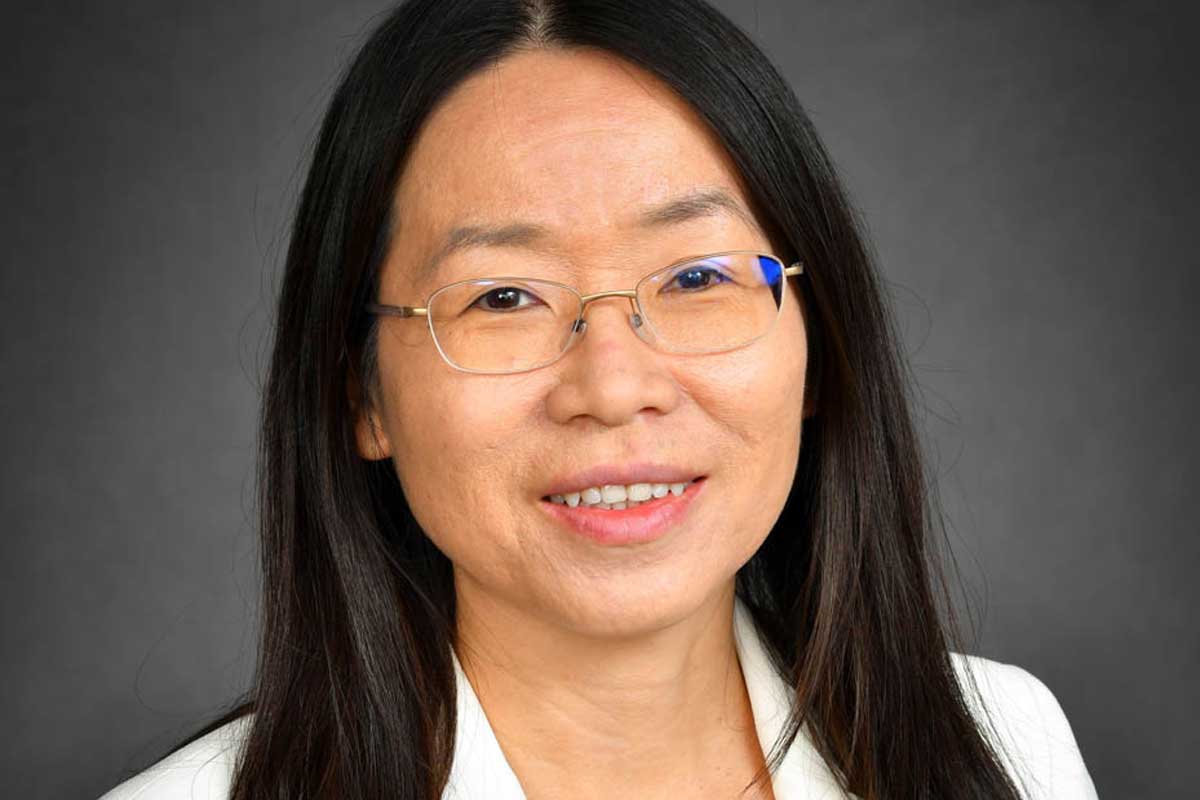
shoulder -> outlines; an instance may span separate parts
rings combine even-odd
[[[1009,773],[1030,798],[1064,800],[1096,800],[1096,792],[1063,709],[1049,688],[1035,676],[1021,667],[971,655],[951,653],[951,661],[968,705],[985,736],[996,746]]]
[[[110,790],[100,800],[225,800],[229,794],[235,765],[241,743],[248,731],[252,716],[244,716],[224,725],[169,755],[150,767]]]

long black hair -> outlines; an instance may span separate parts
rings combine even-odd
[[[355,447],[354,421],[362,402],[375,396],[375,319],[363,310],[374,299],[382,258],[388,247],[395,190],[406,155],[429,111],[465,78],[517,51],[530,48],[602,48],[655,74],[695,108],[727,148],[782,259],[807,265],[800,281],[810,348],[808,383],[818,400],[817,414],[806,421],[799,463],[787,505],[761,548],[736,575],[736,591],[758,623],[780,675],[797,690],[790,721],[766,761],[773,769],[803,725],[843,787],[865,798],[1017,798],[1016,788],[970,712],[949,653],[959,634],[949,591],[931,538],[936,507],[910,414],[914,383],[900,352],[892,313],[854,212],[818,136],[790,87],[755,44],[726,17],[699,0],[408,0],[383,18],[349,64],[325,116],[291,231],[261,418],[259,492],[263,586],[259,657],[254,684],[242,704],[207,728],[253,712],[235,776],[233,800],[335,797],[425,799],[440,796],[453,760],[455,595],[450,563],[416,525],[389,460],[365,461]]]

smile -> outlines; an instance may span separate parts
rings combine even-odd
[[[707,479],[702,476],[681,484],[632,484],[628,486],[608,485],[582,490],[573,506],[568,502],[576,493],[546,497],[538,505],[556,522],[572,532],[605,546],[645,544],[663,537],[686,519],[707,485]],[[647,491],[649,486],[649,499],[631,501],[629,489],[636,488],[632,497],[644,497]],[[626,499],[605,503],[605,493],[614,498],[623,495]],[[596,502],[585,502],[584,493]],[[656,487],[661,494],[655,496]]]
[[[621,510],[634,508],[642,504],[671,494],[678,497],[684,493],[687,488],[694,480],[677,483],[634,483],[626,485],[608,485],[586,488],[578,491],[552,495],[545,499],[557,504],[566,505],[573,508],[579,506],[609,510]]]

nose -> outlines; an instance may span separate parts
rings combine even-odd
[[[631,303],[632,310],[628,317],[630,325],[641,340],[653,347],[655,339],[653,330],[646,325],[641,315]],[[588,328],[588,322],[585,316],[577,320],[573,332],[572,346],[582,339]]]
[[[559,362],[560,379],[547,398],[547,410],[552,419],[564,424],[577,417],[590,417],[610,428],[630,423],[641,411],[667,413],[679,404],[679,390],[668,367],[669,356],[654,349],[654,333],[639,315],[632,301],[621,297],[594,299],[585,309],[585,318],[577,323],[570,346]]]

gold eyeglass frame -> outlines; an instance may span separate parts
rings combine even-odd
[[[797,261],[785,267],[782,260],[773,254],[750,250],[731,250],[686,257],[654,270],[641,278],[632,290],[612,290],[583,295],[576,287],[547,279],[515,276],[487,276],[456,281],[436,289],[427,298],[423,307],[404,306],[376,303],[365,304],[364,308],[368,313],[403,318],[424,317],[432,340],[442,359],[455,370],[474,374],[497,375],[519,374],[549,366],[562,358],[586,330],[587,323],[584,317],[588,303],[607,297],[624,297],[630,299],[632,310],[630,321],[639,338],[663,352],[672,353],[715,354],[744,347],[765,336],[772,330],[782,309],[788,282],[786,278],[803,274],[803,262]],[[647,340],[642,328],[648,325],[638,299],[638,291],[646,281],[664,272],[694,262],[728,255],[750,255],[768,258],[779,264],[783,275],[780,298],[775,317],[763,333],[747,341],[724,350],[710,351],[694,351],[663,349]],[[480,281],[503,281],[508,280],[541,283],[556,286],[569,291],[580,299],[580,310],[571,330],[570,336],[562,350],[550,360],[533,366],[515,370],[497,371],[469,369],[454,363],[444,351],[433,329],[433,322],[428,310],[437,295],[451,288]]]

